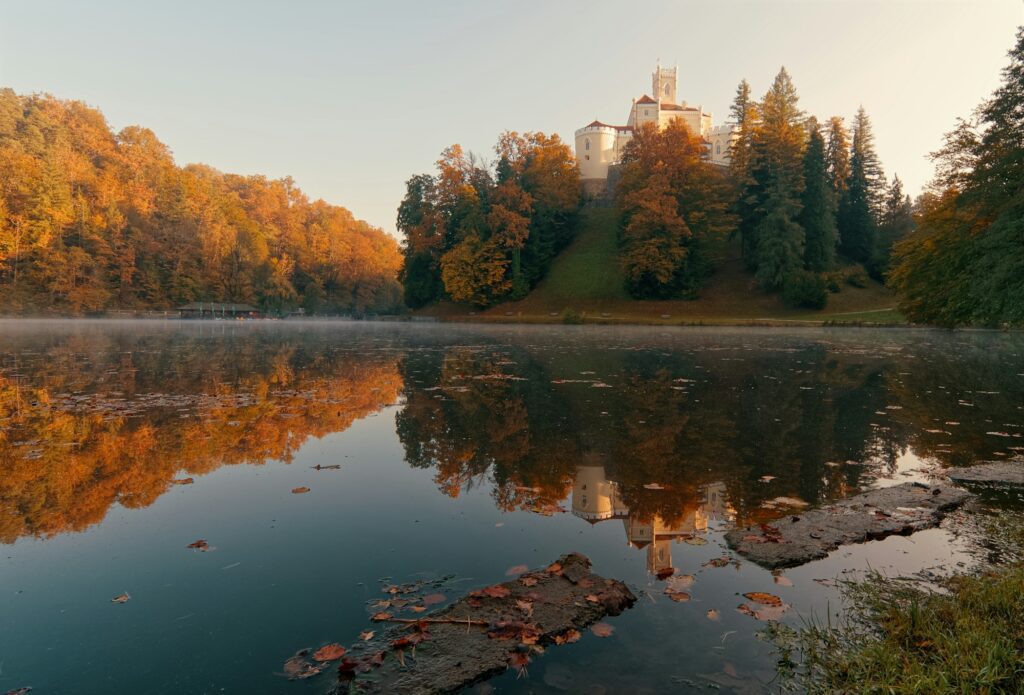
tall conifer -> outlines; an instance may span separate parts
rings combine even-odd
[[[804,190],[802,197],[803,208],[799,220],[805,235],[804,264],[807,270],[818,272],[829,270],[833,266],[836,242],[835,197],[830,185],[827,168],[825,143],[817,119],[811,118],[808,124],[808,145],[803,158]]]

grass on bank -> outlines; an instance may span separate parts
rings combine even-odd
[[[955,576],[944,581],[939,591],[924,590],[914,583],[876,575],[848,587],[845,598],[851,603],[852,616],[842,628],[816,626],[803,630],[797,641],[804,654],[801,669],[802,688],[812,693],[1024,693],[1024,564],[1021,560],[1021,550],[1024,546],[1024,521],[1019,514],[1005,513],[985,522],[987,538],[995,545],[1004,547],[1001,554],[1010,564],[994,566],[976,574]]]
[[[819,312],[785,306],[779,295],[762,291],[750,273],[744,271],[736,243],[725,241],[710,251],[718,270],[708,279],[697,300],[638,301],[629,297],[619,265],[617,244],[618,212],[613,208],[586,208],[575,241],[555,258],[547,275],[525,299],[481,310],[444,302],[419,312],[451,320],[539,323],[580,323],[685,325],[795,325],[829,323],[844,324],[902,324],[906,321],[893,307],[895,298],[885,287],[871,280],[865,288],[846,286],[838,294],[830,294],[827,307]]]

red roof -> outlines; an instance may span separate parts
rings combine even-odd
[[[657,103],[655,100],[645,94],[645,95],[640,98],[636,103],[645,104],[652,104]]]

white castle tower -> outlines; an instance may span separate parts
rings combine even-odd
[[[662,129],[675,120],[682,120],[691,132],[705,139],[709,162],[726,167],[729,161],[729,146],[734,136],[735,126],[729,124],[714,126],[712,115],[700,106],[689,106],[686,101],[677,101],[678,67],[665,68],[658,64],[652,74],[651,95],[645,94],[633,100],[625,125],[612,125],[596,120],[575,131],[576,158],[585,189],[590,193],[598,195],[606,193],[609,169],[620,161],[623,149],[632,137],[635,129],[649,122]]]

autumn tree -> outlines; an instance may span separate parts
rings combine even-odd
[[[695,293],[707,270],[707,262],[701,249],[708,241],[723,236],[734,228],[735,218],[729,211],[731,191],[725,174],[708,161],[703,141],[690,132],[682,121],[674,120],[661,130],[650,124],[637,130],[622,155],[622,173],[617,192],[620,207],[624,215],[619,259],[626,273],[629,292],[639,298],[661,298]]]
[[[947,325],[1024,326],[1024,27],[1020,27],[1000,87],[978,108],[975,119],[959,122],[935,156],[939,170],[931,190],[918,201],[917,228],[896,246],[889,282],[899,295],[899,308],[912,320]]]

